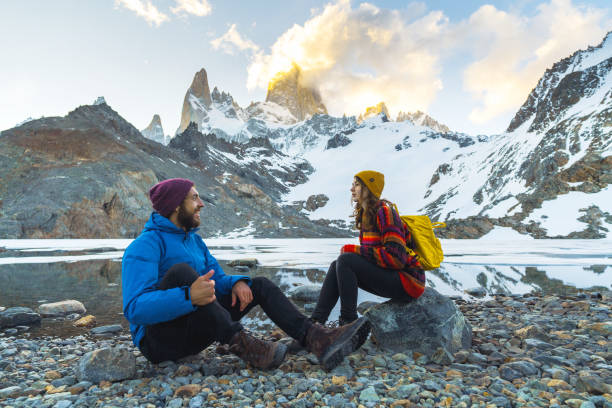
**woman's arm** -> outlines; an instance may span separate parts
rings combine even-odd
[[[408,255],[405,248],[405,237],[403,223],[397,212],[386,204],[382,204],[377,211],[376,225],[379,232],[368,233],[363,231],[360,236],[360,241],[362,245],[344,245],[340,253],[350,252],[359,254],[374,263],[384,268],[398,270],[403,268],[408,260]],[[381,239],[381,244],[368,245],[368,240],[378,241],[379,234]]]

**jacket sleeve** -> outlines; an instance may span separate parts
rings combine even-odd
[[[186,297],[185,288],[180,287],[163,290],[157,289],[158,273],[161,249],[158,243],[152,240],[139,239],[135,241],[126,249],[122,263],[123,314],[130,323],[138,325],[149,325],[172,320],[196,310],[196,308],[191,302],[190,296]]]
[[[365,258],[383,268],[399,270],[403,268],[408,260],[408,256],[405,247],[405,235],[402,221],[398,213],[387,205],[383,204],[378,208],[376,223],[380,232],[382,245],[345,245],[340,252],[351,252],[359,254]]]
[[[216,296],[222,296],[230,293],[235,283],[240,280],[245,280],[250,287],[251,283],[251,279],[245,275],[226,275],[216,259],[210,252],[204,242],[200,241],[204,255],[205,261],[205,267],[204,274],[211,270],[215,271],[211,279],[215,281],[215,290]]]

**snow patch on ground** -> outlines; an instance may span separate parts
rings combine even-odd
[[[508,241],[513,240],[531,240],[535,239],[528,235],[521,234],[513,229],[508,227],[502,227],[496,226],[489,232],[479,239],[484,241],[497,240],[504,240]]]
[[[612,188],[609,187],[597,193],[589,194],[581,192],[573,191],[566,194],[557,196],[556,200],[544,201],[542,207],[533,211],[528,218],[528,220],[540,223],[540,226],[546,229],[548,236],[566,235],[574,231],[583,231],[587,224],[576,219],[585,214],[579,210],[596,205],[604,212],[612,213]],[[609,233],[607,237],[612,237]],[[611,226],[607,229],[612,229]]]

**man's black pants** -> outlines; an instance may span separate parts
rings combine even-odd
[[[340,298],[341,303],[340,310],[340,319],[346,323],[357,319],[357,306],[358,288],[382,297],[404,301],[408,301],[412,299],[404,289],[397,271],[383,268],[354,253],[343,253],[330,266],[322,287],[316,307],[312,315],[312,319],[322,323],[326,322],[331,311]]]
[[[277,286],[265,277],[257,277],[252,279],[250,287],[253,295],[253,301],[241,312],[238,298],[235,306],[231,306],[231,293],[218,298],[213,302],[204,306],[198,306],[196,311],[170,321],[147,326],[140,347],[142,354],[153,363],[169,360],[176,360],[189,355],[197,354],[215,341],[226,345],[235,334],[244,328],[238,321],[254,307],[259,305],[274,323],[293,338],[301,342],[312,324],[281,291]],[[160,283],[160,290],[191,285],[199,276],[188,264],[177,264],[169,269]]]

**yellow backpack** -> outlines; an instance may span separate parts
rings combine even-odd
[[[414,251],[406,246],[407,253],[412,256],[416,255],[421,267],[425,270],[431,270],[439,267],[443,259],[443,252],[440,240],[434,235],[434,229],[446,227],[446,224],[442,222],[436,222],[432,223],[430,219],[427,215],[404,215],[400,217],[407,227],[411,234],[415,247]],[[393,204],[397,212],[399,213],[397,206]]]

